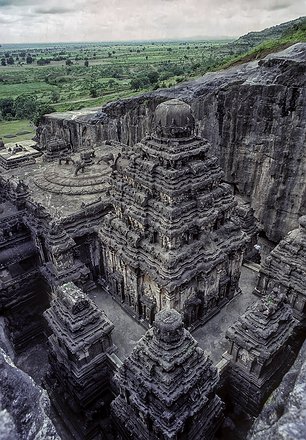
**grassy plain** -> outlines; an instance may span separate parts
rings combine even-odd
[[[22,129],[30,124],[26,118],[36,121],[32,104],[26,103],[20,97],[35,101],[35,105],[47,110],[61,112],[99,106],[108,102],[160,88],[166,88],[188,79],[201,76],[208,71],[255,59],[261,58],[270,52],[280,50],[299,41],[306,41],[306,22],[304,21],[286,31],[280,38],[265,41],[255,48],[252,41],[239,45],[239,40],[195,41],[108,43],[58,43],[42,45],[3,45],[0,49],[0,136],[4,137],[17,134],[13,141],[22,136],[16,133],[31,130]],[[1,108],[3,101],[12,100],[10,108]],[[22,104],[22,112],[15,109]],[[31,134],[26,134],[24,139],[28,138]],[[26,115],[32,112],[34,117]]]
[[[3,138],[4,142],[19,142],[23,140],[28,140],[32,139],[35,134],[35,127],[30,121],[26,120],[15,120],[11,121],[4,121],[0,122],[0,138]]]
[[[4,46],[0,48],[0,101],[6,99],[15,99],[20,96],[32,97],[42,105],[51,105],[55,111],[81,110],[81,108],[99,106],[111,101],[159,88],[172,86],[191,77],[203,75],[207,71],[217,66],[228,57],[234,54],[233,49],[228,46],[229,40],[222,41],[203,41],[120,43],[77,43],[46,45],[20,45]],[[19,131],[19,121],[4,122],[7,117],[0,117],[0,132],[2,136],[11,135]],[[16,119],[16,115],[11,118],[9,114],[9,119]]]

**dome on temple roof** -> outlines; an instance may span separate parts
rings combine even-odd
[[[168,343],[180,340],[182,338],[184,330],[183,329],[183,323],[182,318],[180,313],[173,309],[164,309],[155,315],[155,321],[153,325],[154,329],[154,333],[158,340],[164,341],[164,342]]]
[[[171,99],[158,105],[155,111],[155,130],[157,135],[161,137],[174,138],[190,137],[194,131],[195,123],[191,108],[188,104],[178,99]]]

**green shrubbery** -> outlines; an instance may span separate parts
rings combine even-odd
[[[29,95],[20,95],[16,99],[8,98],[0,100],[0,120],[6,121],[27,119],[32,121],[36,125],[38,124],[43,114],[48,113],[54,112],[55,108],[45,103],[41,103],[37,100],[35,96]]]

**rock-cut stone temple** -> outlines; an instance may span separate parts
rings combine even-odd
[[[124,149],[117,158],[112,170],[110,195],[114,210],[106,216],[99,234],[102,246],[106,280],[114,297],[134,316],[148,323],[152,324],[156,312],[164,308],[172,308],[182,313],[187,326],[192,327],[207,320],[237,293],[243,254],[247,236],[241,229],[235,212],[236,203],[228,185],[222,182],[223,172],[210,152],[210,143],[196,135],[195,122],[190,106],[180,100],[172,99],[161,104],[156,108],[153,133],[128,149]]]

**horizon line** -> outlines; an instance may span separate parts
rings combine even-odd
[[[171,42],[202,41],[212,41],[227,40],[231,40],[239,38],[239,36],[222,36],[215,36],[217,37],[209,36],[198,36],[182,38],[168,38],[162,39],[164,38],[158,39],[146,39],[114,40],[100,40],[82,41],[78,40],[74,41],[63,41],[33,42],[12,42],[0,43],[0,47],[7,45],[19,45],[33,44],[37,45],[52,44],[95,44],[100,43],[98,44],[104,43],[102,44],[111,43],[141,43],[164,42]]]

